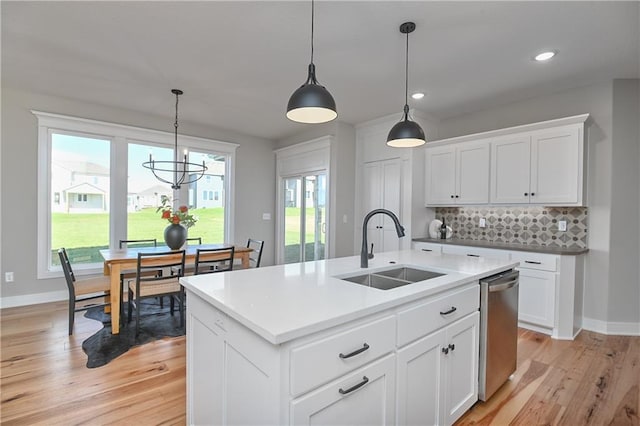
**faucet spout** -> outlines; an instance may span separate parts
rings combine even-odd
[[[368,243],[367,238],[367,227],[368,223],[372,216],[379,214],[385,214],[389,216],[393,221],[396,229],[397,234],[399,238],[405,236],[404,227],[400,223],[398,217],[392,212],[388,210],[384,209],[375,209],[368,213],[365,217],[363,221],[362,239],[361,256],[361,268],[368,268],[368,254],[367,247]]]

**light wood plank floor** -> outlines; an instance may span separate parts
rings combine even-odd
[[[67,337],[66,302],[1,310],[0,419],[3,425],[106,424],[185,424],[185,337],[160,340],[134,349],[103,367],[86,369],[86,356],[81,348],[82,341],[100,328],[100,324],[77,314],[75,335]],[[584,331],[574,342],[557,341],[538,333],[520,330],[518,369],[512,381],[508,382],[488,403],[478,403],[459,421],[459,425],[555,424],[568,425],[639,425],[640,393],[640,337],[605,336]]]

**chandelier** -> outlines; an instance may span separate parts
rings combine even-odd
[[[175,109],[174,136],[174,157],[173,161],[165,160],[153,160],[151,153],[149,156],[149,161],[142,163],[143,167],[150,169],[156,178],[160,181],[169,184],[173,190],[180,189],[181,185],[193,183],[202,178],[207,170],[204,160],[201,164],[188,162],[186,152],[182,161],[178,161],[178,149],[177,145],[178,133],[178,104],[179,96],[183,94],[183,91],[178,89],[172,89],[171,92],[176,95]],[[164,178],[169,176],[172,176],[172,181]]]

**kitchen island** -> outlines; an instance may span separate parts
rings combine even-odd
[[[376,254],[368,269],[361,269],[359,256],[181,278],[188,293],[187,326],[187,411],[189,424],[409,424],[451,424],[477,400],[479,279],[513,268],[517,262],[439,254],[409,250]],[[439,273],[443,275],[388,290],[372,288],[342,279],[373,272],[383,272],[407,266]]]

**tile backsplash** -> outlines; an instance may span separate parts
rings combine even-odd
[[[466,206],[457,207],[435,208],[436,218],[442,220],[443,215],[447,225],[451,226],[453,233],[453,238],[494,242],[514,243],[558,247],[587,248],[587,207],[495,206]],[[559,220],[565,220],[567,224],[567,231],[558,231]],[[484,228],[480,228],[480,218],[484,218],[487,224]]]

